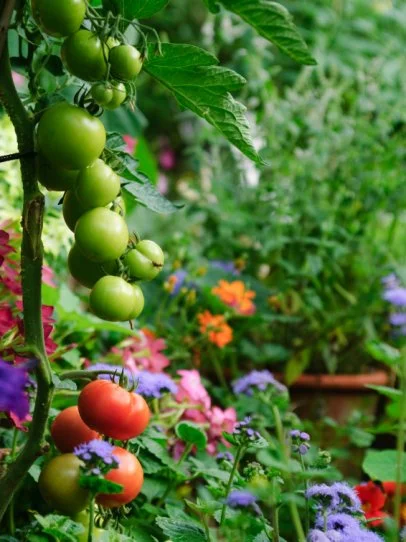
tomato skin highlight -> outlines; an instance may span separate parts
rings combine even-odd
[[[110,51],[109,58],[112,74],[117,78],[125,81],[132,80],[140,73],[142,66],[141,53],[134,47],[130,45],[120,45],[112,48]]]
[[[82,207],[86,210],[97,207],[103,207],[114,200],[118,194],[121,188],[119,176],[101,159],[97,160],[85,168],[79,171],[77,178],[75,190],[76,196]]]
[[[81,461],[73,454],[69,453],[57,456],[51,459],[42,469],[38,482],[40,491],[45,501],[51,506],[64,514],[71,515],[78,513],[86,508],[89,498],[89,492],[79,486],[80,470]]]
[[[108,110],[113,110],[117,108],[123,103],[126,98],[127,94],[126,90],[125,85],[121,83],[117,83],[112,86],[113,95],[111,100],[103,107]]]
[[[96,81],[104,79],[107,73],[107,64],[106,59],[108,56],[108,46],[100,40],[98,36],[89,30],[81,29],[68,37],[64,42],[61,49],[61,56],[64,64],[70,73],[85,81]]]
[[[38,124],[37,136],[38,146],[41,152],[51,164],[70,170],[78,170],[87,166],[99,157],[104,147],[106,140],[106,133],[102,122],[82,108],[65,103],[58,103],[48,108],[41,118]]]
[[[83,389],[79,396],[78,405],[80,415],[88,426],[105,435],[118,440],[127,440],[135,437],[142,433],[146,428],[149,422],[151,413],[145,400],[142,396],[128,391],[113,382],[105,380],[96,380],[86,385]]]
[[[45,33],[55,37],[65,37],[77,31],[83,22],[86,12],[86,2],[83,0],[32,0],[32,12],[35,20]]]
[[[119,465],[117,469],[113,469],[105,475],[106,479],[119,484],[123,485],[123,491],[117,494],[99,494],[96,498],[97,503],[107,508],[113,508],[122,506],[134,500],[140,492],[142,488],[144,478],[142,466],[135,455],[120,447],[115,447],[113,453],[119,461]]]
[[[129,321],[135,305],[136,295],[132,286],[120,277],[108,275],[99,279],[94,286],[90,294],[89,303],[93,313],[101,319],[109,321]]]
[[[75,227],[75,239],[78,246],[87,258],[97,263],[101,263],[114,260],[120,257],[126,249],[128,243],[129,237],[128,227],[124,219],[118,214],[110,210],[103,207],[98,207],[88,211],[81,216],[78,220]]]
[[[74,448],[80,444],[87,442],[94,439],[99,439],[100,435],[85,424],[80,416],[79,411],[77,406],[72,406],[63,410],[57,415],[52,424],[50,430],[52,438],[58,450],[63,453],[69,453],[73,452]]]

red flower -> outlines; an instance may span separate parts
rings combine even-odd
[[[372,481],[367,482],[354,487],[361,501],[365,517],[367,520],[372,519],[368,522],[372,527],[382,525],[384,518],[388,517],[388,514],[382,510],[386,501],[386,495],[381,488]]]

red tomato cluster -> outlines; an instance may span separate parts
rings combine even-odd
[[[119,440],[128,440],[141,434],[147,428],[150,418],[150,410],[143,397],[127,390],[112,382],[104,380],[96,380],[86,385],[79,396],[78,406],[68,407],[57,415],[51,426],[50,432],[56,447],[62,454],[50,460],[42,470],[39,480],[39,488],[45,500],[58,511],[71,515],[78,513],[87,506],[89,493],[79,485],[80,470],[81,461],[72,453],[76,446],[105,436]],[[97,503],[108,508],[119,507],[133,500],[140,492],[143,482],[143,469],[136,456],[120,446],[115,446],[113,453],[119,460],[119,466],[106,474],[105,479],[123,485],[122,492],[115,494],[99,494],[96,499]]]

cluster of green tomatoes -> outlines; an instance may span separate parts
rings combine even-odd
[[[39,181],[49,190],[63,191],[63,214],[66,224],[75,233],[75,243],[69,254],[68,265],[72,276],[85,287],[90,288],[90,308],[95,315],[108,321],[127,321],[138,317],[144,306],[144,296],[137,282],[144,280],[152,280],[162,269],[164,262],[163,251],[154,241],[131,238],[124,217],[119,197],[121,188],[120,178],[107,163],[100,158],[106,143],[106,131],[101,121],[83,108],[63,101],[50,106],[41,117],[37,127],[38,173]],[[126,83],[131,83],[143,67],[140,52],[131,45],[121,44],[114,38],[110,37],[104,42],[94,33],[81,27],[86,14],[86,0],[32,0],[32,9],[35,20],[43,31],[52,36],[65,38],[61,51],[63,62],[70,73],[86,81],[94,82],[89,92],[92,100],[99,106],[110,109],[117,107],[126,99]]]

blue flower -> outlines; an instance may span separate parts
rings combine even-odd
[[[170,294],[172,296],[178,295],[181,289],[185,284],[186,287],[186,281],[187,273],[184,269],[180,269],[171,275],[176,278],[176,281]]]
[[[382,278],[381,281],[385,289],[394,289],[400,287],[400,283],[398,278],[396,274],[392,273]]]
[[[295,429],[290,431],[290,435],[292,439],[293,443],[292,450],[302,455],[306,455],[310,448],[310,444],[309,443],[310,439],[310,435],[297,429]]]
[[[84,462],[84,466],[82,468],[86,474],[100,476],[119,466],[119,460],[113,453],[115,447],[106,441],[95,439],[85,443],[84,443],[74,448],[73,453]]]
[[[210,265],[214,268],[216,268],[233,275],[239,275],[240,271],[235,266],[234,262],[230,261],[215,260],[211,260]]]
[[[234,457],[232,453],[228,452],[221,452],[216,455],[216,460],[220,461],[225,460],[231,462],[231,463],[234,462]]]
[[[173,394],[177,394],[177,386],[168,375],[160,373],[154,373],[147,371],[141,371],[135,375],[135,380],[138,381],[138,385],[136,389],[136,392],[145,397],[161,398],[164,393],[168,392]]]
[[[331,542],[331,540],[327,535],[327,534],[322,531],[318,529],[312,529],[309,533],[308,538],[308,542]]]
[[[247,508],[251,507],[256,513],[260,514],[260,509],[256,503],[257,499],[253,494],[248,491],[242,490],[232,490],[226,500],[226,504],[232,508]]]
[[[384,292],[383,296],[384,300],[388,301],[389,302],[393,305],[401,307],[405,307],[406,305],[406,288],[402,287],[396,287],[398,288],[389,289]]]
[[[395,326],[405,326],[406,324],[406,313],[394,313],[390,315],[390,323]]]
[[[30,362],[27,364],[17,365],[12,365],[0,359],[0,410],[8,413],[12,412],[21,420],[25,419],[29,412],[29,398],[27,392],[27,387],[29,383],[29,378],[26,369],[30,369],[35,362]]]
[[[402,541],[406,540],[406,527],[403,527],[402,532],[401,530],[400,536]]]
[[[331,513],[349,512],[358,513],[361,511],[361,503],[357,494],[348,484],[341,482],[337,482],[330,486],[326,484],[316,484],[310,487],[306,492],[306,498],[309,499],[313,498],[318,501],[316,505],[318,509],[323,509],[327,510]]]
[[[284,393],[288,390],[284,385],[277,381],[272,374],[267,370],[258,371],[254,370],[235,381],[232,385],[234,393],[238,394],[242,393],[249,396],[253,395],[254,391],[265,391],[270,385],[277,393]]]

